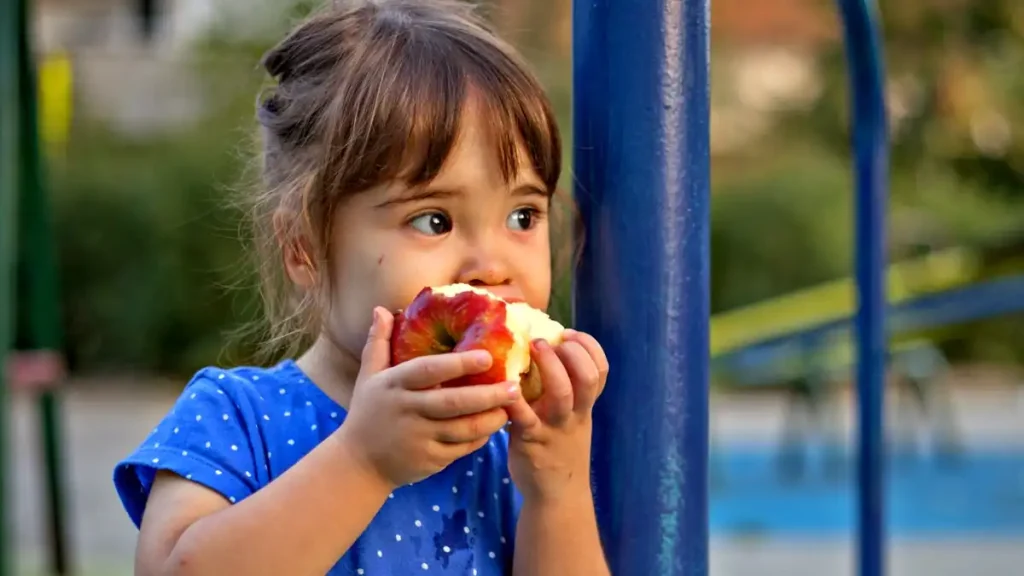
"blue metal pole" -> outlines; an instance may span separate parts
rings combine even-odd
[[[594,454],[594,487],[603,542],[613,573],[670,576],[704,576],[708,570],[709,160],[709,0],[577,0],[573,13],[575,194],[586,236],[574,287],[575,325],[595,336],[607,350],[611,367],[608,385],[595,411]]]
[[[886,349],[885,326],[885,218],[887,205],[888,155],[888,129],[884,85],[884,64],[877,22],[877,9],[872,0],[839,0],[846,42],[852,100],[851,128],[855,158],[856,245],[855,264],[859,300],[855,321],[857,337],[858,443],[858,571],[861,576],[880,576],[885,573],[885,529],[884,478],[885,444],[883,429],[884,411],[884,376]]]

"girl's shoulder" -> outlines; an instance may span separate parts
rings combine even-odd
[[[157,471],[166,470],[215,490],[231,502],[240,501],[281,474],[336,429],[344,419],[344,410],[328,397],[289,360],[271,367],[203,368],[192,377],[167,413],[136,449],[115,466],[113,481],[124,506],[136,526],[140,524],[147,497]]]

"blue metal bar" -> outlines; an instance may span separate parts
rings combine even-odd
[[[590,0],[573,3],[575,193],[586,237],[574,287],[574,310],[577,327],[594,335],[605,347],[612,367],[608,385],[595,411],[594,452],[594,487],[602,538],[613,573],[670,576],[702,576],[708,573],[709,160],[709,0]]]
[[[884,454],[884,367],[886,351],[885,313],[886,303],[884,275],[886,259],[885,242],[885,217],[887,206],[888,153],[888,127],[884,88],[884,65],[877,21],[877,8],[871,0],[838,0],[846,42],[852,100],[851,122],[856,174],[856,242],[855,269],[859,300],[855,318],[855,328],[858,342],[856,377],[858,393],[858,568],[860,576],[880,576],[885,573]]]

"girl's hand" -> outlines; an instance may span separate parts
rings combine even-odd
[[[532,355],[543,382],[544,394],[531,405],[520,397],[507,409],[511,421],[509,473],[527,501],[551,501],[576,492],[590,494],[590,455],[592,431],[591,411],[605,384],[609,368],[607,359],[600,345],[591,335],[567,329],[563,342],[555,348],[541,339],[531,344]]]
[[[393,488],[425,478],[441,470],[455,460],[484,446],[490,437],[507,423],[508,417],[504,408],[522,397],[518,382],[455,388],[440,388],[440,384],[451,379],[487,371],[492,361],[490,354],[481,350],[425,356],[390,367],[390,338],[394,318],[390,312],[378,307],[364,350],[348,416],[336,434],[337,439],[344,443],[348,452]]]

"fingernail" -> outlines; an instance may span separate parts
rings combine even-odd
[[[570,328],[569,329],[565,329],[563,332],[563,337],[570,338],[574,337],[579,333],[575,330]]]
[[[520,384],[517,382],[513,382],[507,389],[509,400],[515,400],[519,397],[521,390]]]
[[[480,367],[485,367],[491,363],[491,357],[490,353],[484,350],[475,350],[470,352],[470,362],[474,365]]]
[[[546,340],[542,339],[536,339],[531,342],[532,349],[536,352],[541,352],[548,344]]]

